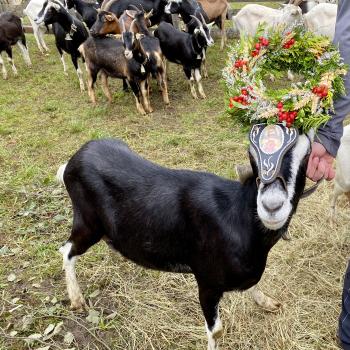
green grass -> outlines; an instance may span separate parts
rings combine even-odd
[[[69,309],[61,268],[61,258],[56,249],[68,238],[72,217],[71,205],[66,192],[54,179],[57,169],[88,140],[104,137],[117,137],[123,139],[133,149],[152,161],[169,167],[207,170],[228,178],[234,178],[233,164],[246,162],[246,134],[224,112],[224,90],[220,75],[228,53],[220,51],[217,44],[208,51],[209,78],[203,82],[207,100],[193,100],[181,69],[171,64],[169,87],[171,106],[165,107],[154,83],[151,101],[155,113],[145,116],[138,115],[132,93],[123,93],[121,81],[111,80],[114,102],[110,107],[97,84],[98,105],[93,108],[86,93],[81,93],[76,75],[69,61],[69,77],[64,76],[62,66],[53,44],[53,36],[45,36],[51,49],[50,56],[39,55],[32,35],[28,35],[29,44],[33,67],[27,70],[17,49],[13,55],[20,75],[15,78],[9,68],[9,79],[0,83],[0,350],[36,349],[47,346],[51,349],[167,349],[205,349],[206,341],[202,315],[198,304],[196,285],[192,277],[146,270],[136,266],[112,252],[103,244],[96,245],[80,259],[77,267],[80,284],[91,308],[97,312],[98,318],[96,325],[87,320],[85,314],[73,314]],[[329,186],[323,186],[316,196],[303,203],[291,226],[292,242],[278,244],[271,254],[263,283],[263,289],[281,300],[286,308],[275,315],[269,315],[258,309],[247,296],[231,293],[224,298],[221,309],[224,326],[223,349],[336,349],[335,336],[342,274],[349,248],[347,206],[343,205],[339,210],[340,224],[332,231],[324,219],[328,209]],[[56,335],[44,340],[43,334],[48,325],[63,322],[62,330]],[[42,334],[40,339],[28,345],[27,335]],[[68,332],[73,332],[74,342],[63,341]],[[17,276],[14,281],[7,280],[12,272]],[[101,291],[99,295],[90,297],[97,290]]]

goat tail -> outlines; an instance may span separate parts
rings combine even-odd
[[[61,165],[58,170],[56,176],[57,181],[62,184],[65,185],[64,180],[64,174],[67,164],[66,162],[65,164]]]

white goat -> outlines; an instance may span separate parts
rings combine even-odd
[[[335,26],[337,13],[337,5],[329,3],[320,3],[311,9],[310,11],[303,15],[304,19],[305,27],[309,30],[315,33],[315,34],[328,36],[332,41],[333,39],[335,30]]]
[[[284,5],[282,9],[275,9],[257,4],[250,4],[246,5],[238,12],[236,16],[233,16],[233,23],[241,34],[255,35],[257,29],[259,24],[266,23],[270,27],[283,23],[288,25],[302,20],[302,12],[298,4],[303,0],[297,0],[293,2],[290,0],[289,4]]]
[[[343,138],[342,136],[341,143],[340,148],[339,148],[336,160],[336,173],[333,196],[331,202],[331,221],[334,222],[335,218],[335,210],[337,198],[342,194],[346,194],[350,201],[350,160],[349,156],[350,152],[350,125],[347,125],[344,129]]]
[[[30,0],[30,1],[27,6],[23,11],[24,15],[28,17],[30,22],[33,29],[34,36],[36,40],[39,49],[41,53],[45,53],[45,51],[49,51],[49,49],[46,44],[44,40],[44,33],[46,30],[44,23],[39,25],[35,23],[35,19],[42,8],[45,1],[46,0]]]

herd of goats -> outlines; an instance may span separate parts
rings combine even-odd
[[[110,102],[112,98],[108,85],[108,77],[123,79],[123,89],[131,88],[135,97],[137,110],[142,114],[153,112],[149,97],[150,77],[156,78],[165,104],[169,104],[167,80],[167,61],[181,65],[189,82],[192,96],[197,99],[196,85],[200,98],[206,98],[201,81],[203,75],[207,77],[206,62],[206,51],[214,42],[209,31],[214,23],[221,29],[221,50],[226,45],[225,20],[231,16],[235,28],[240,32],[254,34],[260,22],[273,26],[280,23],[288,24],[303,23],[308,29],[317,33],[333,37],[337,10],[337,5],[330,0],[305,1],[301,0],[290,0],[279,9],[275,9],[257,4],[247,4],[233,17],[227,0],[109,0],[93,3],[82,0],[31,0],[22,13],[29,18],[39,50],[43,53],[48,50],[43,34],[51,24],[56,46],[61,58],[65,75],[67,70],[63,53],[69,54],[77,73],[81,90],[85,90],[82,72],[77,61],[81,56],[86,65],[88,94],[93,104],[96,103],[94,84],[99,73],[103,91]],[[1,56],[1,51],[6,51],[14,74],[18,74],[12,58],[12,46],[18,44],[28,65],[31,64],[21,19],[11,12],[5,12],[0,15],[0,62],[4,79],[7,79],[7,71]],[[171,23],[175,14],[179,15],[184,23],[186,31],[180,30]],[[157,25],[153,32],[148,28]]]

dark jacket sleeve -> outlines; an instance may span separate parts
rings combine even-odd
[[[338,97],[334,103],[335,111],[332,115],[332,119],[324,126],[319,128],[315,140],[323,145],[330,154],[335,157],[337,153],[340,143],[340,139],[343,133],[343,121],[350,112],[350,74],[349,70],[344,80],[345,81],[346,95]],[[335,31],[334,43],[339,46],[340,53],[344,60],[344,62],[350,66],[350,0],[339,0],[336,28]]]

